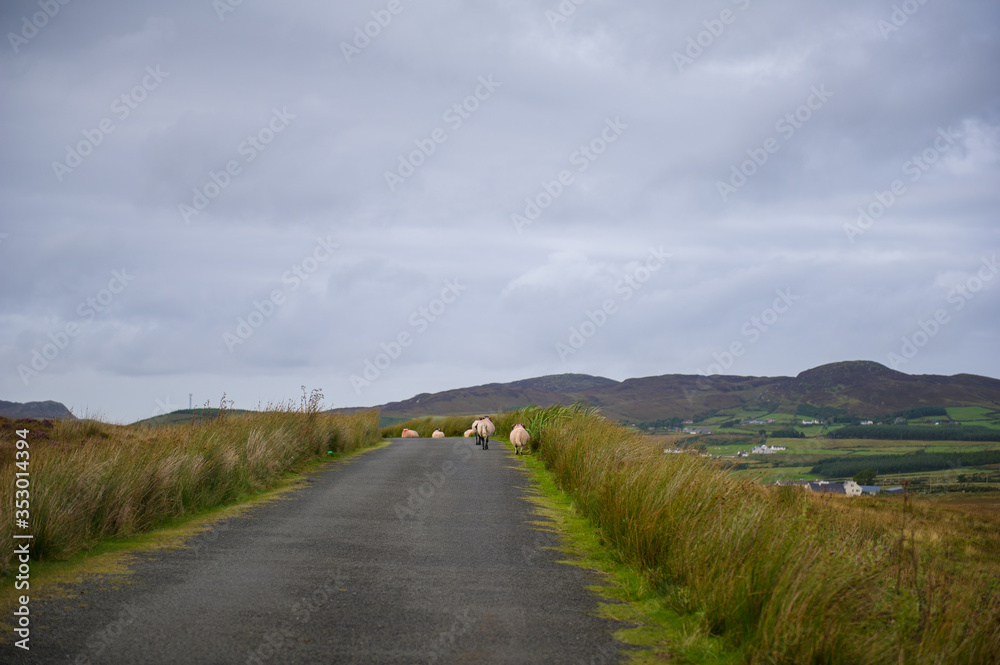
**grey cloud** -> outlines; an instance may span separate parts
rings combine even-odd
[[[216,402],[224,391],[244,407],[296,397],[302,383],[323,387],[329,402],[343,407],[404,399],[416,393],[566,371],[583,371],[617,378],[707,369],[733,341],[750,342],[742,327],[771,306],[780,288],[802,295],[731,367],[736,374],[792,374],[825,362],[857,358],[881,361],[938,309],[947,308],[951,322],[903,368],[908,372],[1000,374],[996,353],[998,280],[988,279],[958,310],[955,293],[998,248],[998,8],[991,2],[926,3],[891,31],[893,3],[719,2],[709,6],[587,0],[565,21],[549,24],[558,3],[409,3],[385,25],[384,2],[345,6],[302,0],[277,6],[242,3],[220,17],[210,2],[66,4],[15,51],[8,36],[0,60],[3,153],[0,157],[0,393],[11,400],[56,399],[126,421],[149,416],[159,403]],[[17,370],[81,316],[78,309],[124,267],[136,277],[26,384]],[[651,248],[663,246],[672,260],[627,301],[615,288]],[[359,396],[349,379],[403,331],[413,342]],[[555,347],[609,298],[621,307],[565,362]],[[0,8],[0,29],[19,34],[40,8],[22,0]],[[452,278],[469,287],[433,321],[420,315]],[[614,117],[628,126],[617,141],[601,144],[601,130]],[[67,151],[88,152],[61,180],[52,163],[67,162]],[[513,218],[535,202],[540,214],[518,234]],[[343,45],[368,28],[370,42],[347,59]],[[948,129],[961,134],[946,151],[928,152]],[[690,38],[703,44],[690,64],[677,66]],[[321,261],[313,254],[318,237],[340,245]],[[400,158],[412,169],[392,191],[385,174],[401,173]],[[501,85],[474,100],[482,76]],[[269,123],[285,110],[292,117],[279,133]],[[817,88],[833,93],[819,105],[810,97]],[[168,73],[154,88],[148,67]],[[896,180],[906,191],[887,199]],[[600,150],[581,162],[580,149]],[[719,182],[736,188],[724,198]]]

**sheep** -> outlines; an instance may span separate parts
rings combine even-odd
[[[488,449],[489,437],[495,433],[495,427],[488,415],[478,421],[477,421],[476,431],[477,429],[477,442],[481,440],[483,449],[484,450]]]
[[[401,433],[402,438],[420,438],[420,435],[416,431],[404,428]]]
[[[470,428],[464,432],[464,438],[468,438],[472,437],[475,433],[475,429]]]
[[[479,436],[478,429],[479,424],[482,419],[475,419],[471,425],[470,431],[476,436],[476,445],[481,445],[481,440]]]
[[[509,438],[515,449],[515,454],[523,454],[523,450],[530,440],[530,433],[519,423],[514,426],[510,433]]]
[[[440,429],[435,429],[433,433],[432,434],[432,438],[445,438],[445,433]]]

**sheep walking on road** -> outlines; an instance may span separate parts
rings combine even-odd
[[[488,449],[489,438],[495,433],[495,427],[489,416],[487,416],[475,422],[475,428],[477,432],[477,444],[481,443],[484,450]]]
[[[401,433],[402,438],[420,438],[418,433],[416,431],[404,428]]]
[[[440,429],[435,429],[435,430],[432,434],[432,438],[445,438],[445,433]]]
[[[530,435],[521,423],[515,425],[510,434],[509,439],[515,449],[515,454],[523,454],[524,447],[527,446],[530,440]]]
[[[473,422],[469,431],[476,437],[476,445],[481,445],[481,440],[479,434],[479,424],[482,419],[477,419],[473,421]]]

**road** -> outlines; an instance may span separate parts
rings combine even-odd
[[[622,626],[593,616],[599,599],[585,587],[599,582],[595,574],[558,561],[567,555],[548,549],[560,545],[556,534],[530,524],[537,519],[527,498],[528,478],[508,446],[497,440],[484,452],[470,439],[403,439],[311,475],[307,486],[220,523],[190,540],[187,548],[141,555],[126,585],[95,578],[74,587],[68,597],[32,602],[31,652],[0,643],[0,662],[88,665],[191,664],[283,665],[301,663],[613,663],[617,646],[610,633]]]

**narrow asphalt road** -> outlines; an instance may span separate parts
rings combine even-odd
[[[405,439],[312,475],[308,486],[224,522],[191,539],[189,548],[142,555],[127,584],[112,585],[99,578],[77,585],[68,597],[32,602],[31,651],[25,652],[6,641],[0,647],[0,662],[77,665],[371,663],[613,663],[617,658],[612,631],[620,626],[593,616],[599,599],[584,587],[598,581],[595,574],[557,561],[567,555],[548,549],[559,545],[557,535],[529,524],[537,519],[526,496],[527,477],[506,445],[495,440],[485,452],[470,439]]]

